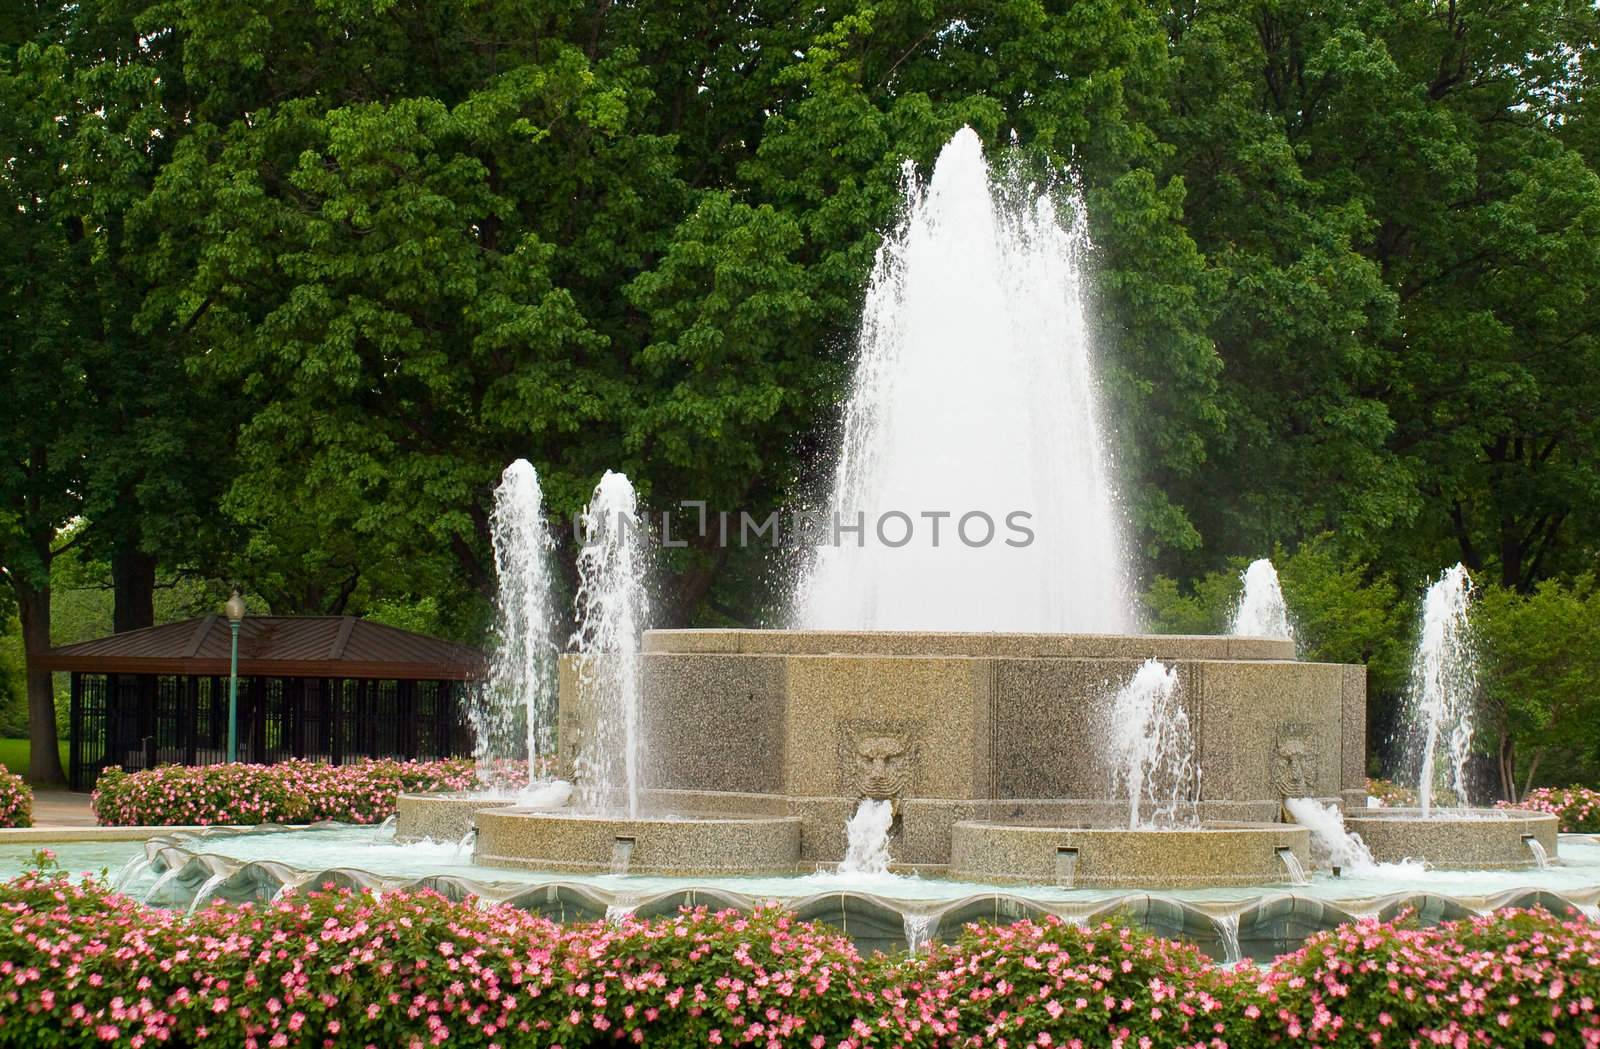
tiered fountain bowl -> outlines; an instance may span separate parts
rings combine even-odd
[[[647,631],[639,659],[644,718],[638,816],[529,809],[506,799],[467,795],[403,796],[397,830],[403,839],[455,840],[476,829],[475,862],[488,866],[589,873],[708,875],[804,872],[836,865],[846,855],[846,823],[863,797],[892,799],[896,815],[889,847],[899,869],[994,882],[1141,888],[1255,885],[1290,882],[1292,865],[1310,867],[1309,832],[1281,816],[1284,798],[1305,796],[1340,803],[1378,861],[1419,859],[1439,867],[1497,869],[1537,866],[1531,840],[1556,859],[1556,820],[1544,814],[1490,810],[1413,812],[1365,808],[1365,668],[1295,661],[1292,642],[1233,637],[721,630]],[[1103,734],[1110,695],[1149,657],[1175,667],[1202,774],[1194,825],[1129,829],[1127,803],[1107,801],[1112,774]],[[563,667],[559,713],[560,764],[569,767],[595,721],[570,667]]]
[[[758,815],[714,817],[605,815],[503,808],[478,813],[474,862],[484,866],[592,874],[603,873],[673,876],[698,875],[714,876],[794,873],[800,858],[801,821],[796,817]]]
[[[428,840],[441,842],[459,841],[476,829],[478,813],[517,805],[517,798],[478,792],[402,794],[398,798],[394,840],[403,844]]]
[[[1219,822],[1187,826],[1138,828],[1037,826],[966,820],[953,826],[950,873],[955,878],[999,884],[1021,883],[1090,888],[1119,887],[1172,888],[1255,886],[1297,880],[1310,866],[1310,831],[1292,824]]]
[[[900,869],[996,880],[1103,886],[1243,885],[1288,881],[1287,853],[1308,864],[1308,833],[1279,819],[1282,792],[1364,797],[1364,668],[1295,662],[1292,643],[1252,638],[952,633],[693,630],[646,632],[640,666],[643,719],[641,816],[534,810],[465,796],[401,798],[400,834],[457,839],[471,826],[477,831],[474,861],[483,865],[591,873],[707,874],[806,872],[838,863],[846,852],[845,823],[863,798],[892,799],[896,809],[890,849]],[[1149,657],[1175,665],[1204,773],[1196,827],[1128,830],[1126,808],[1105,801],[1111,774],[1101,736],[1109,692]],[[565,666],[560,700],[561,765],[569,768],[595,723],[593,707]]]
[[[1345,818],[1347,830],[1360,835],[1376,862],[1422,861],[1435,868],[1461,870],[1499,870],[1536,868],[1557,858],[1558,820],[1555,815],[1527,810],[1434,807],[1426,812],[1419,808],[1350,809]]]

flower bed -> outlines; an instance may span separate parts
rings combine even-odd
[[[1600,1046],[1600,1023],[1594,1004],[1600,993],[1600,927],[1582,920],[1562,921],[1543,911],[1506,911],[1427,929],[1412,929],[1368,920],[1314,936],[1297,953],[1281,958],[1246,999],[1246,1016],[1261,1023],[1265,1044],[1319,1044],[1480,1046]]]
[[[1594,1007],[1600,928],[1536,911],[1511,911],[1431,930],[1367,921],[1319,935],[1266,971],[1213,968],[1190,947],[1108,924],[1087,931],[1053,920],[966,929],[957,941],[911,958],[862,958],[844,936],[776,912],[708,914],[703,908],[670,918],[563,926],[504,905],[485,910],[428,892],[389,893],[378,899],[347,891],[291,894],[267,906],[211,906],[191,916],[148,910],[103,888],[39,872],[0,886],[0,1046],[200,1044],[255,1046],[580,1046],[633,1043],[658,1046],[868,1047],[1030,1046],[1237,1049],[1289,1045],[1600,1046]]]
[[[169,826],[252,825],[267,823],[305,823],[328,819],[361,824],[378,823],[395,813],[396,799],[401,792],[465,790],[476,786],[475,766],[467,758],[425,762],[373,760],[335,766],[296,760],[272,765],[229,764],[208,766],[165,766],[129,774],[115,767],[103,771],[96,784],[91,803],[101,825]]]
[[[1517,804],[1497,803],[1497,807],[1531,809],[1558,815],[1560,831],[1570,833],[1600,833],[1600,792],[1579,786],[1564,788],[1538,788],[1530,792]]]
[[[31,826],[33,794],[31,789],[23,779],[0,766],[0,828],[18,828]]]
[[[1380,807],[1409,807],[1418,804],[1415,790],[1401,786],[1389,780],[1369,777],[1366,782],[1366,789],[1369,797],[1377,799]]]

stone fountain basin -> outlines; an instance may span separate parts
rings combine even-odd
[[[476,815],[477,834],[474,862],[482,866],[584,873],[616,873],[674,876],[792,873],[800,860],[802,818],[790,816],[605,816],[505,807],[479,811]],[[626,853],[626,863],[619,868],[619,856]]]
[[[477,813],[491,809],[516,805],[515,798],[500,798],[473,792],[451,793],[401,794],[397,800],[395,838],[397,842],[408,843],[430,840],[442,842],[460,841],[475,825]]]
[[[1345,819],[1346,829],[1360,835],[1376,862],[1422,861],[1435,868],[1455,870],[1508,870],[1533,868],[1539,865],[1528,841],[1538,841],[1551,862],[1557,858],[1558,818],[1551,814],[1519,809],[1433,809],[1426,815],[1417,807],[1350,810]]]
[[[1130,829],[1126,827],[1034,825],[965,820],[952,827],[950,876],[1005,884],[1024,883],[1087,887],[1165,888],[1253,886],[1290,881],[1282,850],[1291,851],[1304,869],[1310,868],[1310,833],[1306,828],[1280,823],[1209,822],[1193,827]]]

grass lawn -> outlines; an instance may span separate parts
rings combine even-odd
[[[30,752],[30,742],[26,739],[0,739],[0,763],[14,773],[26,776]],[[63,769],[65,769],[68,761],[68,750],[66,742],[62,741],[59,746]]]

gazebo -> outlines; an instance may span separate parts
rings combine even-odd
[[[353,617],[251,616],[240,623],[238,658],[238,759],[265,764],[300,757],[337,764],[363,757],[436,758],[469,754],[473,745],[462,702],[468,683],[481,676],[485,657],[476,649]],[[42,662],[44,669],[71,673],[69,772],[72,789],[88,789],[106,765],[138,770],[162,764],[213,765],[227,760],[230,625],[226,617],[211,615],[51,649]]]

